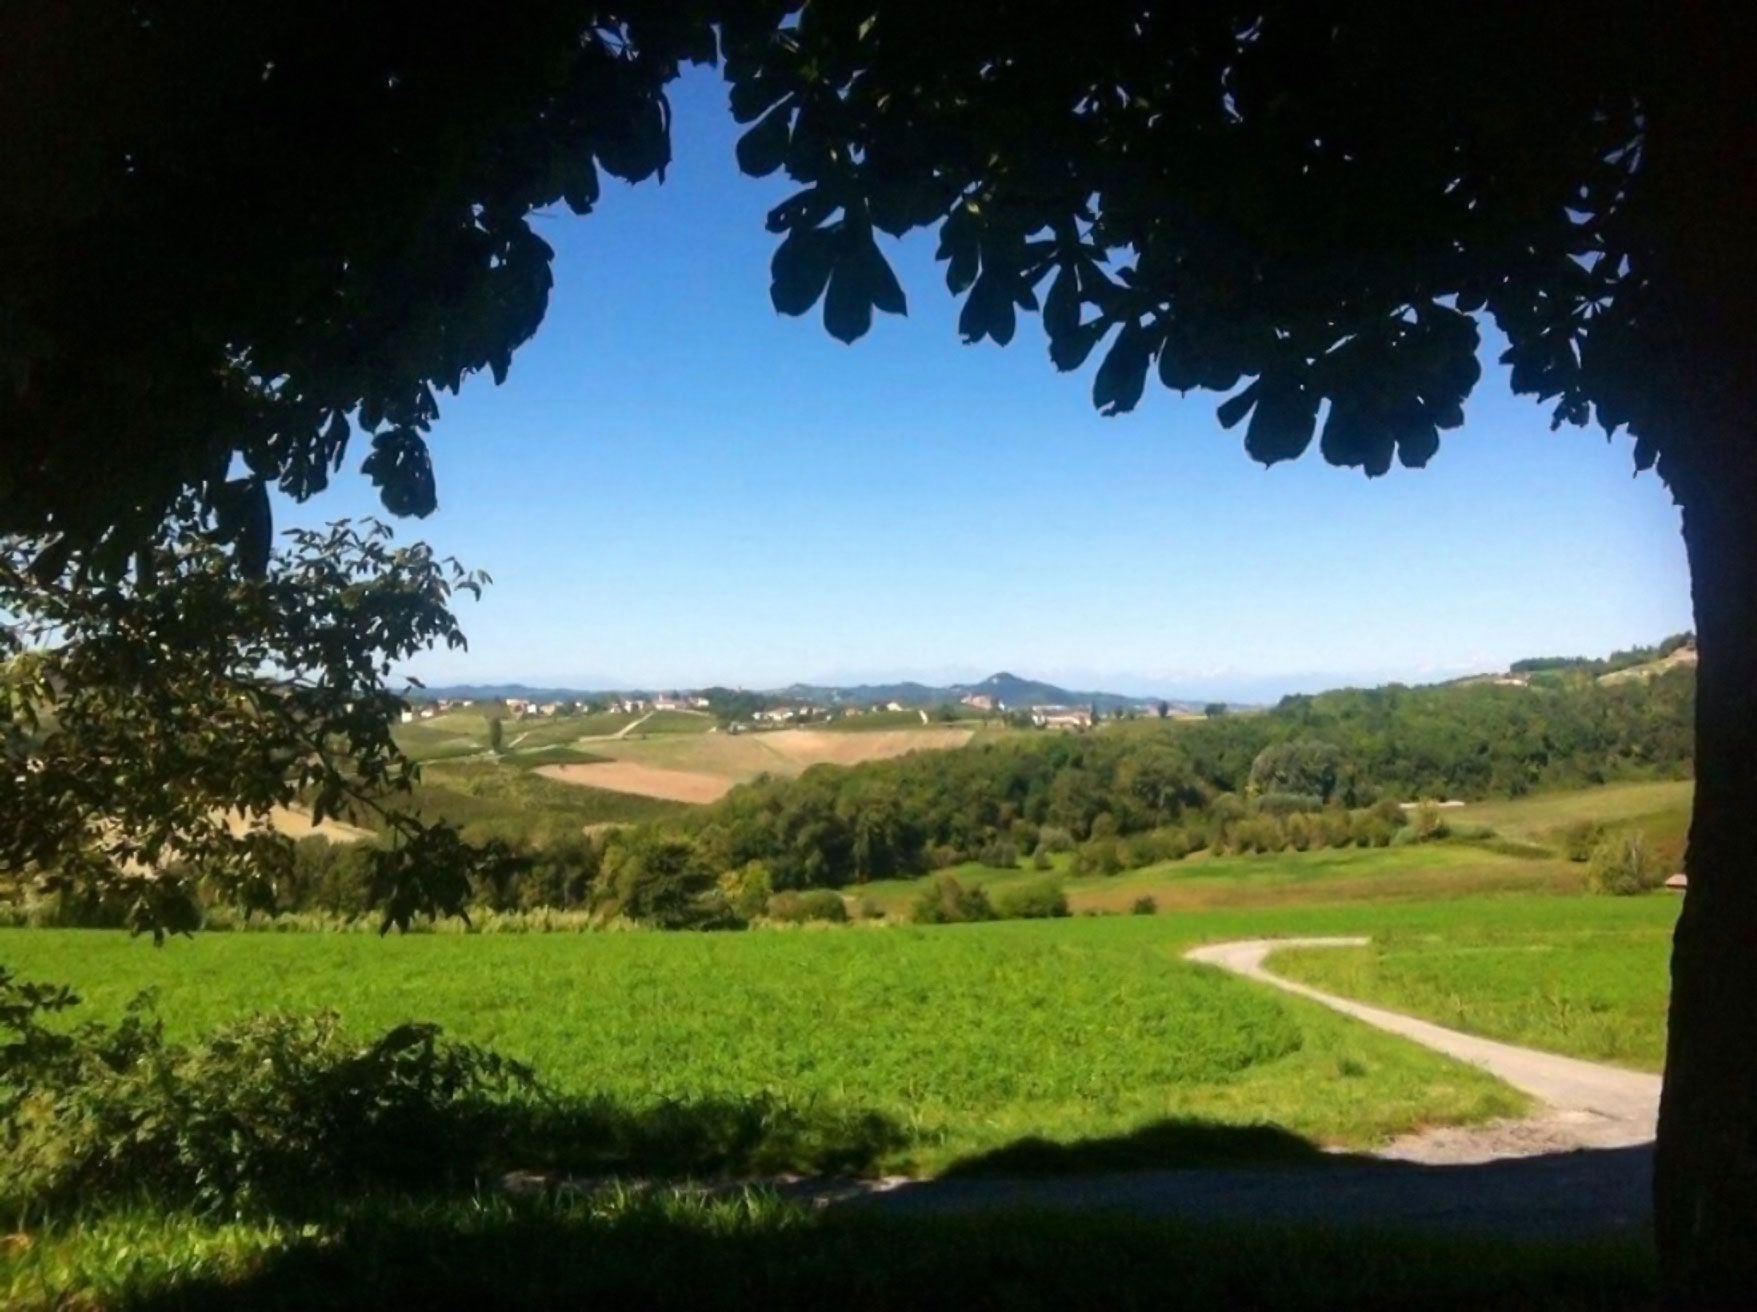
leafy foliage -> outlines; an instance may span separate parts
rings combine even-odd
[[[385,801],[411,789],[416,772],[390,736],[402,700],[383,683],[393,663],[437,643],[460,647],[464,639],[447,605],[458,590],[477,593],[485,580],[419,546],[393,547],[388,528],[374,523],[292,531],[256,575],[241,571],[204,516],[188,506],[186,516],[164,526],[151,548],[137,552],[129,575],[100,586],[77,559],[45,575],[40,544],[12,538],[0,552],[0,608],[10,619],[0,631],[0,868],[54,894],[124,902],[129,925],[155,935],[192,929],[198,920],[192,880],[266,910],[292,870],[293,846],[272,824],[275,810],[302,803],[316,820],[378,814],[394,841],[371,852],[373,900],[385,909],[385,926],[462,907],[477,856],[451,830],[390,809]]]
[[[1011,885],[995,893],[992,899],[993,910],[997,918],[1005,920],[1062,918],[1071,914],[1067,899],[1060,880],[1049,878],[1023,881]]]
[[[1632,896],[1652,891],[1662,884],[1669,873],[1659,860],[1642,832],[1636,830],[1605,837],[1594,849],[1588,863],[1586,886],[1589,892],[1619,896]]]
[[[437,1182],[473,1169],[486,1149],[497,1114],[512,1099],[533,1097],[535,1082],[527,1068],[474,1046],[444,1039],[436,1025],[403,1024],[362,1045],[345,1040],[333,1012],[305,1017],[263,1016],[221,1027],[195,1044],[169,1043],[146,995],[115,1025],[88,1023],[69,1032],[47,1029],[43,1018],[75,1005],[71,993],[22,983],[0,972],[0,1146],[0,1201],[37,1206],[146,1197],[171,1206],[234,1208],[316,1191]]]

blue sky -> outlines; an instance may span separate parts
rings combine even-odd
[[[1512,397],[1488,342],[1483,381],[1431,467],[1372,481],[1309,457],[1264,471],[1214,419],[1215,395],[1150,391],[1133,415],[1105,420],[1090,405],[1090,373],[1056,374],[1033,318],[1008,348],[961,345],[930,237],[917,237],[889,251],[910,298],[908,319],[879,316],[871,335],[850,348],[830,339],[816,317],[782,319],[769,306],[766,209],[791,190],[784,179],[745,180],[732,161],[736,134],[715,76],[697,72],[675,89],[675,163],[665,185],[608,186],[599,212],[581,221],[564,212],[535,221],[557,253],[549,317],[499,388],[484,376],[449,398],[432,437],[442,506],[431,519],[397,526],[496,578],[483,602],[462,604],[470,651],[432,654],[410,668],[427,682],[524,682],[587,688],[982,677],[999,669],[1091,687],[1248,698],[1337,683],[1441,678],[1534,654],[1604,651],[1690,627],[1688,580],[1675,508],[1654,476],[1632,477],[1628,441],[1588,429],[1549,430],[1546,410]],[[375,510],[373,490],[354,477],[284,521],[309,522]]]

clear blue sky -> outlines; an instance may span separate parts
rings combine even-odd
[[[432,439],[442,504],[434,517],[397,526],[496,578],[483,603],[462,605],[471,650],[425,657],[411,668],[428,682],[524,682],[590,688],[980,677],[999,669],[1091,687],[1248,698],[1347,681],[1437,678],[1534,654],[1606,651],[1690,627],[1688,581],[1675,508],[1654,476],[1632,477],[1628,441],[1573,427],[1550,433],[1546,410],[1511,397],[1488,342],[1484,380],[1431,467],[1372,481],[1309,457],[1265,471],[1214,421],[1215,395],[1150,391],[1134,415],[1103,419],[1090,406],[1090,373],[1057,375],[1033,318],[1008,348],[962,346],[929,237],[891,250],[909,297],[909,318],[879,317],[870,336],[850,348],[828,337],[817,318],[782,319],[769,306],[767,208],[790,190],[784,179],[745,180],[732,161],[736,133],[715,75],[696,72],[675,89],[675,163],[665,185],[608,186],[598,213],[536,220],[557,254],[549,317],[499,388],[484,376],[449,398]],[[308,522],[374,510],[373,491],[356,477],[283,520]]]

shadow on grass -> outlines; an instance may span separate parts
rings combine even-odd
[[[1631,1308],[1651,1305],[1655,1286],[1651,1254],[1636,1240],[1551,1243],[1265,1226],[1217,1226],[1096,1214],[1020,1212],[928,1218],[804,1211],[754,1199],[683,1205],[649,1200],[614,1206],[580,1197],[488,1204],[385,1205],[359,1210],[327,1238],[300,1239],[225,1277],[174,1276],[127,1301],[155,1312],[226,1307],[379,1309],[621,1307],[656,1308],[950,1308],[1181,1307],[1245,1309],[1382,1308]]]
[[[1340,1159],[1307,1139],[1275,1125],[1236,1126],[1191,1119],[1169,1119],[1147,1125],[1124,1135],[1065,1142],[1029,1137],[989,1152],[959,1160],[941,1174],[948,1177],[1007,1175],[1065,1175],[1161,1169],[1334,1162]]]
[[[832,1175],[872,1175],[883,1159],[907,1146],[910,1137],[897,1121],[878,1112],[836,1105],[796,1106],[783,1101],[760,1099],[670,1102],[634,1107],[599,1100],[564,1100],[505,1108],[505,1122],[496,1133],[494,1156],[500,1164],[519,1169],[590,1175],[624,1174],[662,1177],[757,1176],[786,1172]]]

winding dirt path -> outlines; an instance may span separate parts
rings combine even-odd
[[[1271,953],[1287,948],[1367,947],[1366,937],[1245,940],[1200,946],[1185,953],[1186,959],[1214,966],[1309,999],[1368,1024],[1483,1069],[1543,1104],[1531,1117],[1476,1126],[1428,1130],[1393,1142],[1377,1155],[1436,1163],[1483,1161],[1583,1148],[1629,1147],[1653,1142],[1661,1084],[1659,1076],[1603,1065],[1483,1038],[1331,994],[1272,973],[1264,964]]]

